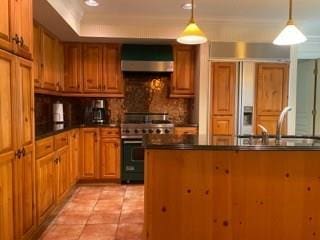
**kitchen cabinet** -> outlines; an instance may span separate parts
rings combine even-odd
[[[39,223],[43,222],[46,216],[48,215],[55,205],[55,188],[56,184],[55,177],[55,168],[54,155],[53,150],[52,152],[36,160],[36,167],[37,173],[36,177],[37,193],[37,205],[36,203],[37,211],[37,218]]]
[[[289,68],[288,64],[268,63],[258,63],[256,67],[257,68],[256,87],[256,101],[255,106],[256,132],[260,131],[256,124],[261,124],[266,127],[269,133],[275,134],[275,131],[278,118],[283,108],[287,106],[288,98],[288,75]]]
[[[33,40],[34,44],[33,49],[33,72],[34,82],[34,86],[40,88],[41,86],[42,74],[43,66],[42,62],[42,58],[41,53],[42,55],[42,50],[41,43],[42,45],[41,34],[41,28],[39,24],[35,23],[34,22],[33,29]]]
[[[65,92],[81,92],[82,90],[82,53],[81,44],[79,43],[65,43],[64,46],[64,83],[63,87]]]
[[[211,79],[212,83],[212,112],[211,110],[212,118],[212,134],[216,136],[229,136],[234,135],[234,128],[235,108],[236,76],[236,63],[230,62],[213,62],[212,65],[212,75]]]
[[[74,185],[77,181],[79,176],[78,177],[79,170],[78,172],[79,167],[80,141],[80,137],[79,130],[78,129],[70,131],[69,137],[70,139],[70,164],[69,168],[70,176],[70,185]]]
[[[194,97],[194,90],[195,68],[195,48],[192,46],[179,45],[175,45],[173,49],[174,53],[174,71],[172,75],[170,97]]]
[[[115,45],[109,44],[108,45],[104,45],[103,50],[103,62],[102,71],[103,69],[102,78],[103,76],[102,83],[102,91],[103,93],[113,95],[113,94],[118,95],[123,95],[124,90],[123,89],[123,78],[120,65],[121,60],[120,59],[120,46],[116,44]]]
[[[102,61],[103,45],[99,44],[84,44],[83,47],[83,80],[84,92],[87,93],[96,93],[101,91],[102,87]]]
[[[120,179],[120,139],[118,138],[101,138],[100,146],[101,152],[100,158],[101,164],[100,163],[101,171],[101,178],[104,179]]]
[[[42,30],[42,51],[43,57],[42,55],[43,61],[43,77],[41,87],[42,89],[54,91],[58,90],[58,84],[56,70],[56,63],[55,58],[56,52],[55,54],[56,48],[56,39],[49,33],[44,30]]]
[[[63,91],[64,83],[64,50],[63,43],[59,41],[56,42],[55,59],[55,69],[57,85],[57,91]]]
[[[12,51],[13,47],[13,43],[12,39],[14,36],[13,21],[14,5],[14,1],[12,0],[3,0],[2,2],[1,0],[0,17],[0,48],[8,51]]]
[[[193,135],[197,135],[198,133],[198,128],[196,127],[175,127],[174,130],[174,134],[177,135],[182,135],[186,134]]]
[[[17,154],[18,158],[15,159],[13,166],[14,192],[14,209],[16,210],[14,214],[15,238],[21,238],[29,236],[35,228],[36,224],[35,207],[35,166],[33,146],[34,141],[33,130],[33,117],[34,113],[33,104],[33,90],[32,67],[32,63],[21,58],[16,58],[16,83],[15,90],[17,94],[15,111],[19,114],[15,118],[15,127],[17,130],[17,138],[16,142],[17,146]]]
[[[80,130],[81,142],[81,153],[79,171],[80,169],[80,178],[83,179],[96,179],[98,176],[97,172],[99,161],[99,129],[95,128],[84,128]]]
[[[56,163],[56,183],[57,181],[56,188],[56,197],[57,201],[59,201],[63,198],[69,187],[69,164],[70,166],[69,159],[70,161],[69,154],[69,146],[67,146],[60,149],[56,152],[55,165]]]

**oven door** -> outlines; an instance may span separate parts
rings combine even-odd
[[[122,181],[124,182],[139,181],[143,181],[144,169],[144,149],[142,146],[142,139],[126,139],[122,141],[122,152],[123,150],[122,157]]]

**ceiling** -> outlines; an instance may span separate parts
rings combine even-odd
[[[120,0],[96,0],[101,4],[97,7],[89,7],[81,0],[34,0],[34,6],[35,18],[50,29],[63,40],[89,39],[99,41],[106,39],[155,39],[166,40],[175,39],[188,21],[190,12],[182,9],[181,5],[190,0]],[[196,0],[196,20],[206,33],[210,40],[221,41],[237,41],[270,42],[276,36],[286,23],[288,14],[288,0],[270,0],[266,1],[256,0]],[[306,35],[320,37],[320,0],[294,0],[294,18],[297,24]],[[56,24],[56,21],[64,22],[64,26]]]

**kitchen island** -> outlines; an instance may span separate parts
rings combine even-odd
[[[200,136],[173,136],[149,136],[144,139],[145,153],[145,238],[152,240],[235,240],[285,240],[320,239],[320,139],[284,139],[279,146],[271,142],[267,145],[253,144],[242,139],[213,137],[210,141]]]

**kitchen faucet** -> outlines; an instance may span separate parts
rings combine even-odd
[[[277,123],[276,134],[276,144],[280,144],[281,138],[281,130],[283,122],[285,117],[288,113],[288,112],[292,110],[292,107],[288,106],[286,107],[282,110],[282,111],[280,115]]]
[[[268,131],[263,125],[259,124],[257,126],[261,129],[262,133],[262,144],[267,145],[269,141]]]

